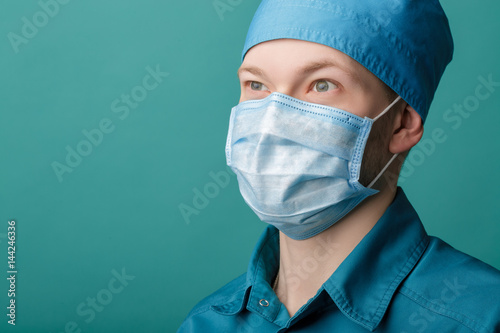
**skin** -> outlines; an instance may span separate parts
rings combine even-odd
[[[307,102],[336,107],[362,117],[374,118],[392,102],[387,93],[387,86],[359,63],[343,53],[327,46],[306,41],[287,39],[279,39],[258,44],[249,50],[238,72],[241,88],[240,102],[248,100],[264,98],[273,92],[279,92]],[[393,177],[381,177],[373,187],[381,192],[366,199],[341,220],[320,234],[305,240],[293,240],[280,231],[280,265],[275,292],[288,311],[291,318],[312,297],[362,239],[373,227],[393,200],[396,192],[397,179],[402,163],[397,158],[387,171]],[[373,125],[363,160],[360,182],[365,185],[375,177],[394,154],[405,155],[421,138],[423,134],[422,120],[415,110],[404,101],[400,101],[385,115]]]

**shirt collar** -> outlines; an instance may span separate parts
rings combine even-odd
[[[413,268],[425,250],[429,242],[429,238],[416,212],[408,200],[402,189],[398,188],[395,199],[376,224],[325,283],[324,288],[343,313],[352,320],[372,331],[379,325],[397,288]]]
[[[377,223],[342,263],[322,287],[328,294],[345,316],[371,331],[376,329],[384,315],[396,290],[418,261],[428,244],[429,238],[416,212],[409,202],[402,189],[399,187],[394,200]],[[268,300],[276,298],[270,284],[274,279],[279,263],[279,237],[278,230],[274,227],[268,226],[257,243],[248,268],[245,287],[235,294],[230,296],[224,304],[212,307],[212,309],[222,314],[231,315],[240,312],[246,305],[253,289],[259,290],[259,295]],[[271,302],[266,309],[266,317],[273,322],[279,311],[279,307],[276,302]],[[257,307],[252,309],[258,312],[263,309]]]
[[[277,296],[274,293],[270,284],[274,279],[279,267],[279,230],[269,224],[260,237],[254,249],[248,268],[244,288],[238,292],[219,302],[220,305],[212,306],[212,310],[224,315],[233,315],[238,313],[244,309],[248,303],[250,296],[250,292],[253,291],[253,297],[265,299],[269,301],[274,299],[266,309],[266,313],[271,313],[271,317],[265,315],[273,322],[279,311]],[[263,314],[258,307],[255,311]],[[255,296],[257,289],[259,295]]]

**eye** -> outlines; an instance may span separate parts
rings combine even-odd
[[[251,89],[257,91],[265,91],[270,89],[265,86],[265,85],[261,83],[256,81],[252,81],[250,85]]]
[[[313,88],[314,91],[319,92],[325,92],[334,89],[338,88],[339,87],[335,84],[331,82],[324,80],[317,80]]]

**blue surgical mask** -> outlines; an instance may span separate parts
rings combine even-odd
[[[232,108],[226,147],[226,157],[227,163],[237,175],[240,191],[245,201],[261,220],[273,225],[292,239],[300,240],[310,238],[325,230],[341,219],[366,198],[378,192],[371,187],[383,173],[397,155],[393,156],[376,178],[366,187],[359,183],[359,178],[363,154],[373,122],[387,112],[400,98],[398,98],[374,119],[360,117],[337,108],[305,102],[280,93],[273,93],[263,99],[245,101]]]

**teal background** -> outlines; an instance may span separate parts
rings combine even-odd
[[[233,174],[227,186],[214,186],[210,173],[226,172],[224,150],[230,108],[238,103],[239,87],[236,75],[246,31],[259,1],[233,1],[228,11],[219,16],[210,0],[174,1],[68,1],[16,54],[8,38],[10,31],[20,35],[24,16],[30,20],[41,8],[37,1],[1,1],[0,20],[0,143],[0,304],[0,332],[62,332],[66,331],[99,332],[174,332],[189,311],[198,301],[245,271],[251,251],[264,226],[241,199]],[[418,163],[401,184],[420,215],[429,233],[440,237],[457,248],[500,269],[499,153],[500,147],[500,87],[455,129],[442,118],[445,111],[475,93],[479,75],[500,82],[500,3],[494,0],[466,1],[441,1],[449,17],[456,44],[455,58],[445,73],[425,126],[427,139],[434,128],[442,129],[448,138]],[[95,129],[104,118],[111,119],[114,129],[60,182],[51,165],[55,161],[65,164],[66,146],[74,148],[85,138],[81,131]],[[149,66],[155,68],[170,74],[126,117],[112,110],[111,103],[141,84]],[[7,324],[7,220],[16,219],[16,261],[18,272],[16,283],[16,327]],[[76,314],[78,306],[107,288],[113,277],[112,269],[135,277],[92,318]],[[188,221],[180,214],[180,204],[193,206],[194,190],[204,191],[207,186],[213,195]]]

